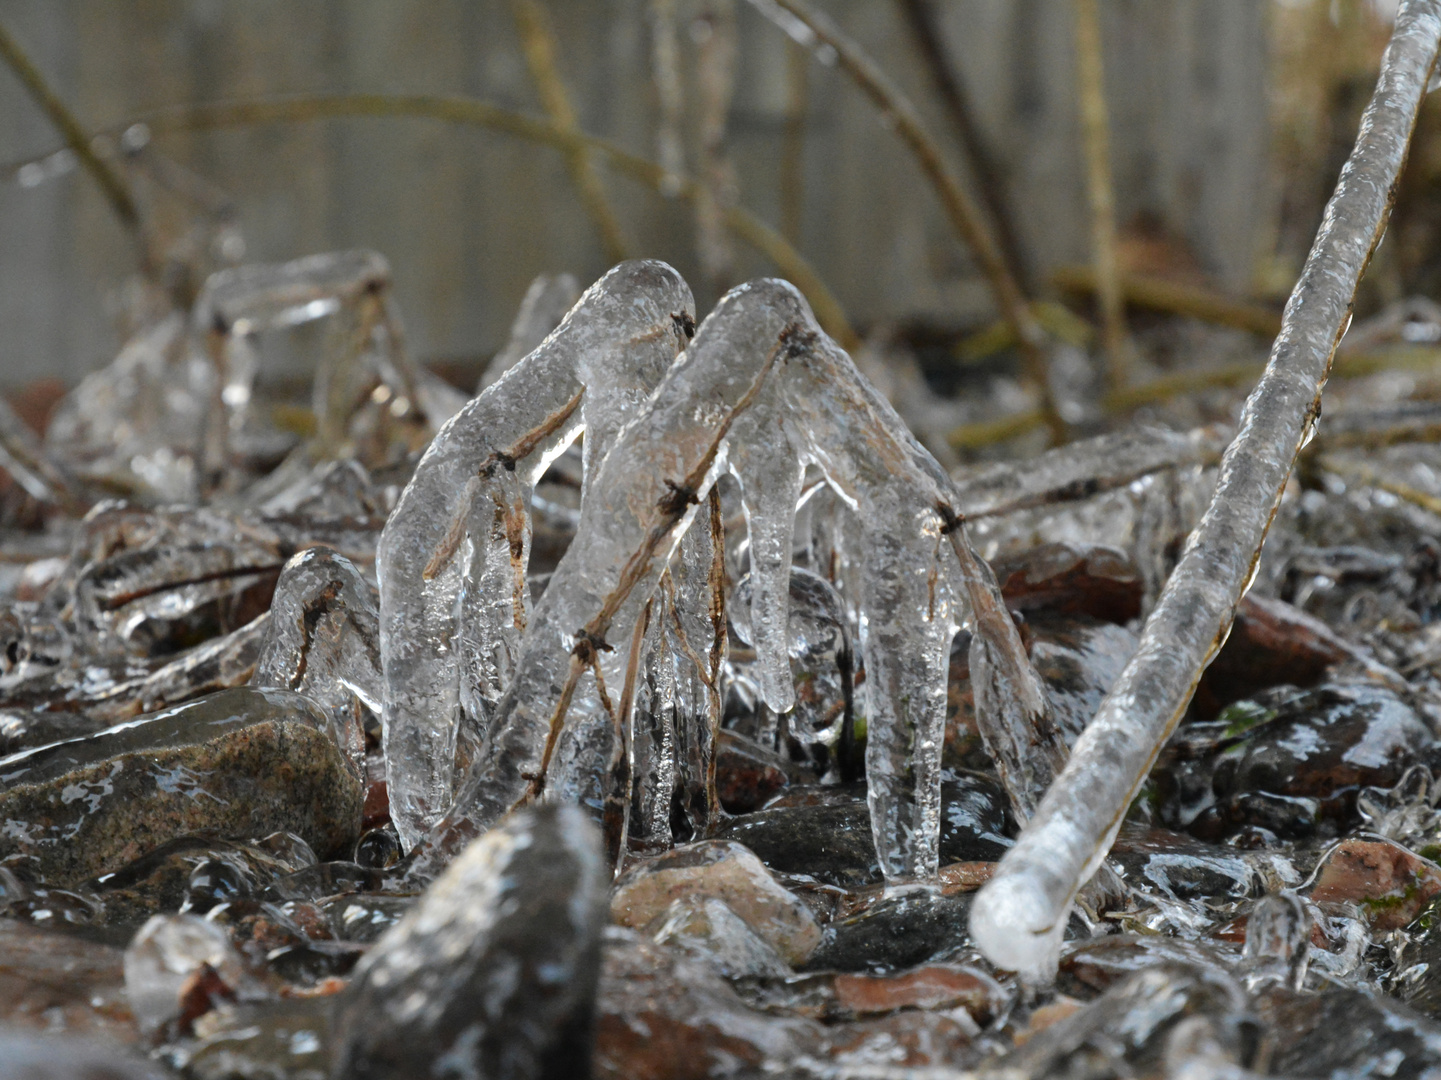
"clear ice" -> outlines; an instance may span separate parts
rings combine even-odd
[[[798,291],[780,280],[756,281],[728,293],[672,365],[689,297],[675,272],[658,264],[624,264],[590,290],[551,338],[455,418],[422,461],[381,538],[379,565],[392,812],[409,847],[431,828],[415,872],[430,874],[513,807],[536,797],[586,803],[611,826],[613,855],[632,817],[637,838],[666,843],[665,807],[679,797],[694,828],[702,831],[714,807],[713,751],[724,649],[723,542],[714,484],[724,472],[737,479],[749,535],[749,626],[759,658],[760,696],[778,712],[796,703],[789,662],[789,610],[797,512],[808,467],[819,472],[853,520],[848,528],[825,528],[826,562],[845,565],[866,662],[867,770],[873,829],[888,880],[926,879],[937,872],[946,683],[951,639],[972,611],[987,693],[981,693],[981,723],[988,742],[1005,744],[1013,799],[1026,808],[1057,766],[1031,733],[1049,726],[1046,701],[992,577],[969,546],[950,479],[817,323]],[[585,467],[578,532],[532,612],[524,585],[527,494],[546,464],[585,425]],[[475,752],[452,799],[458,734],[469,727]]]
[[[1127,809],[1189,701],[1200,673],[1224,642],[1237,606],[1252,580],[1265,536],[1298,453],[1312,435],[1333,354],[1348,324],[1356,285],[1383,231],[1395,185],[1441,40],[1441,2],[1408,0],[1400,8],[1375,93],[1363,117],[1355,148],[1342,172],[1309,257],[1291,297],[1266,372],[1248,400],[1237,435],[1223,456],[1215,495],[1145,626],[1138,650],[1077,743],[1067,765],[972,907],[971,928],[975,943],[993,963],[1037,982],[1055,975],[1066,920],[1077,891],[1101,866]]]

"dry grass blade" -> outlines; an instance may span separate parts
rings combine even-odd
[[[1144,628],[1138,649],[1073,750],[1070,761],[972,909],[972,937],[993,963],[1037,981],[1054,977],[1066,916],[1080,887],[1102,864],[1127,809],[1188,704],[1203,671],[1227,636],[1237,607],[1252,578],[1261,547],[1298,454],[1312,431],[1337,345],[1348,324],[1356,288],[1382,233],[1441,39],[1441,0],[1407,0],[1401,7],[1382,62],[1380,78],[1306,264],[1291,297],[1267,369],[1248,400],[1238,434],[1223,457],[1214,498]]]
[[[1113,391],[1124,387],[1129,380],[1124,305],[1120,283],[1115,214],[1115,201],[1110,156],[1110,129],[1104,84],[1103,51],[1098,0],[1075,0],[1077,64],[1083,140],[1087,169],[1087,188],[1091,214],[1093,255],[1102,325],[1102,335],[1107,361],[1107,382]]]
[[[948,217],[963,242],[969,247],[988,283],[999,312],[1013,329],[1028,376],[1037,384],[1047,425],[1056,441],[1064,441],[1068,428],[1057,410],[1049,386],[1046,334],[1036,319],[1005,256],[992,237],[980,211],[944,161],[939,147],[924,127],[913,104],[864,51],[825,16],[800,0],[751,0],[765,14],[777,7],[804,24],[820,44],[833,50],[841,67],[873,102],[909,148],[937,194]]]
[[[126,181],[111,165],[96,154],[91,143],[91,138],[65,103],[54,92],[23,49],[4,26],[0,24],[0,53],[29,93],[65,139],[67,145],[98,184],[112,208],[123,224],[135,234],[148,261],[139,210]]]
[[[340,94],[289,96],[169,107],[138,118],[156,132],[234,127],[276,123],[297,123],[344,117],[422,117],[455,124],[476,126],[567,151],[583,147],[606,159],[613,168],[660,193],[692,201],[699,197],[699,184],[689,177],[673,175],[659,164],[629,152],[605,140],[561,127],[553,122],[465,97],[430,95]],[[860,341],[837,298],[813,268],[780,233],[742,207],[730,203],[723,208],[725,225],[738,237],[769,259],[806,297],[823,328],[847,349],[855,349]]]
[[[526,59],[543,105],[548,115],[559,127],[572,132],[579,132],[579,123],[557,65],[555,37],[544,5],[538,0],[512,0],[511,7]],[[617,263],[630,258],[619,220],[609,202],[588,148],[577,148],[567,152],[568,169],[586,210],[600,234],[608,262]]]

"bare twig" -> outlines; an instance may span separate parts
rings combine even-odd
[[[1005,194],[1005,185],[999,168],[984,136],[975,122],[969,96],[945,46],[940,24],[932,0],[899,0],[899,6],[926,63],[928,71],[955,130],[981,198],[996,233],[997,241],[1022,285],[1027,281],[1027,265]]]
[[[779,173],[780,201],[780,232],[793,244],[799,242],[803,223],[804,201],[804,161],[806,120],[809,104],[809,52],[794,41],[787,40],[787,93]]]
[[[1050,387],[1046,334],[1034,315],[1002,250],[995,243],[976,205],[946,165],[936,141],[927,133],[913,104],[858,44],[841,31],[830,19],[801,0],[751,0],[763,13],[777,6],[805,25],[820,44],[834,51],[840,65],[883,114],[909,148],[939,197],[948,217],[961,239],[970,249],[988,283],[999,312],[1013,328],[1028,377],[1037,384],[1047,424],[1055,441],[1064,441],[1068,427],[1057,410]]]
[[[1083,138],[1087,168],[1087,186],[1091,212],[1093,256],[1102,324],[1102,338],[1107,360],[1107,382],[1113,391],[1123,388],[1128,380],[1128,362],[1123,299],[1119,281],[1114,190],[1110,157],[1110,129],[1105,95],[1102,44],[1098,0],[1074,0],[1079,91]]]
[[[261,124],[309,122],[340,117],[423,117],[456,124],[476,126],[565,150],[582,146],[605,158],[615,169],[663,194],[672,182],[679,184],[674,194],[689,201],[697,198],[698,186],[692,178],[671,176],[662,166],[594,136],[564,129],[551,122],[471,98],[429,95],[341,94],[337,95],[304,95],[168,107],[139,118],[155,132],[248,126]],[[822,327],[847,349],[855,349],[860,341],[834,294],[800,253],[769,225],[738,205],[724,206],[724,220],[733,233],[765,256],[805,295]]]
[[[573,133],[579,131],[579,123],[557,66],[555,38],[546,9],[540,0],[511,0],[511,7],[526,59],[543,106],[553,122],[562,129]],[[567,166],[584,206],[599,232],[608,261],[613,264],[630,258],[620,223],[608,200],[600,178],[595,169],[590,148],[578,146],[566,152]]]
[[[137,205],[126,181],[112,166],[95,153],[90,137],[69,108],[53,90],[22,48],[4,26],[0,24],[0,53],[35,101],[62,135],[67,145],[99,186],[118,218],[136,236],[147,269],[149,265],[148,248],[143,235],[143,225]]]
[[[1166,313],[1182,315],[1215,324],[1244,330],[1273,339],[1281,328],[1281,313],[1266,305],[1234,299],[1204,288],[1141,274],[1120,274],[1119,285],[1123,300],[1135,306]],[[1069,292],[1093,294],[1098,291],[1097,276],[1093,268],[1085,266],[1065,266],[1052,271],[1051,280],[1056,287]]]
[[[1267,369],[1247,403],[1237,436],[1223,456],[1214,497],[1146,624],[1136,652],[1072,751],[1071,759],[971,910],[972,938],[993,963],[1034,980],[1049,980],[1055,974],[1066,917],[1081,885],[1101,866],[1127,809],[1188,704],[1202,672],[1224,641],[1256,566],[1262,544],[1296,459],[1318,417],[1321,395],[1338,343],[1348,324],[1357,285],[1382,234],[1441,39],[1441,0],[1404,0],[1382,62],[1380,78],[1306,264],[1291,297]]]

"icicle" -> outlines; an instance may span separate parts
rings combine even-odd
[[[412,846],[451,804],[457,733],[462,722],[462,659],[471,709],[499,689],[518,637],[517,614],[528,602],[528,590],[487,593],[479,603],[474,590],[524,565],[529,520],[520,528],[520,555],[513,554],[516,492],[526,497],[548,464],[589,422],[598,425],[594,438],[587,436],[587,453],[598,453],[618,415],[595,408],[602,399],[610,409],[632,408],[675,357],[693,323],[689,291],[676,273],[660,262],[633,262],[618,266],[588,290],[554,334],[451,420],[432,442],[383,532],[376,561],[381,589],[381,640],[385,671],[385,738],[393,819],[406,846]],[[498,508],[504,508],[504,536],[497,530]],[[568,636],[574,625],[550,632]]]
[[[1434,0],[1406,0],[1399,12],[1374,96],[1364,116],[1354,151],[1342,172],[1311,253],[1290,300],[1267,370],[1247,403],[1237,437],[1224,456],[1216,494],[1145,627],[1138,650],[1075,747],[1069,763],[971,908],[973,939],[992,962],[1036,981],[1054,976],[1067,915],[1078,888],[1099,868],[1129,805],[1187,705],[1199,674],[1226,638],[1236,606],[1249,585],[1267,530],[1296,457],[1313,427],[1331,360],[1347,322],[1357,283],[1379,238],[1441,37],[1441,4]]]
[[[789,597],[795,515],[802,488],[803,470],[796,454],[787,444],[779,452],[745,456],[746,469],[737,473],[741,483],[749,535],[750,575],[749,643],[756,649],[759,690],[766,705],[778,714],[792,709],[796,701],[788,657]],[[760,435],[759,427],[777,424],[775,417],[766,415],[759,424],[746,424],[745,432]],[[784,441],[784,433],[772,437]]]

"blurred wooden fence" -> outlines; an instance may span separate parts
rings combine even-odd
[[[538,272],[568,270],[589,281],[606,267],[595,229],[580,208],[558,152],[490,133],[417,119],[350,120],[163,136],[156,145],[235,197],[250,259],[277,260],[339,247],[370,246],[390,257],[414,350],[424,359],[481,358],[497,348],[528,281]],[[110,126],[160,105],[272,94],[363,90],[474,95],[512,108],[540,111],[507,2],[491,0],[0,0],[0,18],[89,126]],[[1266,4],[1259,0],[1103,0],[1107,74],[1121,222],[1143,213],[1189,244],[1202,266],[1224,285],[1244,286],[1275,208],[1266,185]],[[909,157],[841,72],[812,63],[808,66],[798,244],[861,326],[920,316],[955,324],[985,317],[987,297]],[[1001,167],[1024,247],[1036,270],[1088,256],[1069,0],[935,0],[949,49]],[[114,354],[113,300],[132,264],[128,243],[87,178],[73,173],[35,186],[0,183],[0,382],[11,384],[48,373],[72,380]],[[650,0],[549,0],[563,72],[584,128],[654,158],[658,104],[651,72]],[[743,1],[735,7],[740,60],[727,141],[742,203],[772,223],[780,222],[787,104],[794,101],[793,49],[775,28]],[[896,4],[879,0],[831,0],[822,6],[907,89],[948,148],[955,141]],[[698,281],[692,214],[623,178],[605,174],[605,184],[635,251],[669,260]],[[56,137],[8,71],[0,71],[0,161],[13,163],[57,147]],[[766,262],[741,248],[737,275],[769,272]],[[683,31],[702,0],[676,0]],[[683,63],[695,48],[682,32]]]

